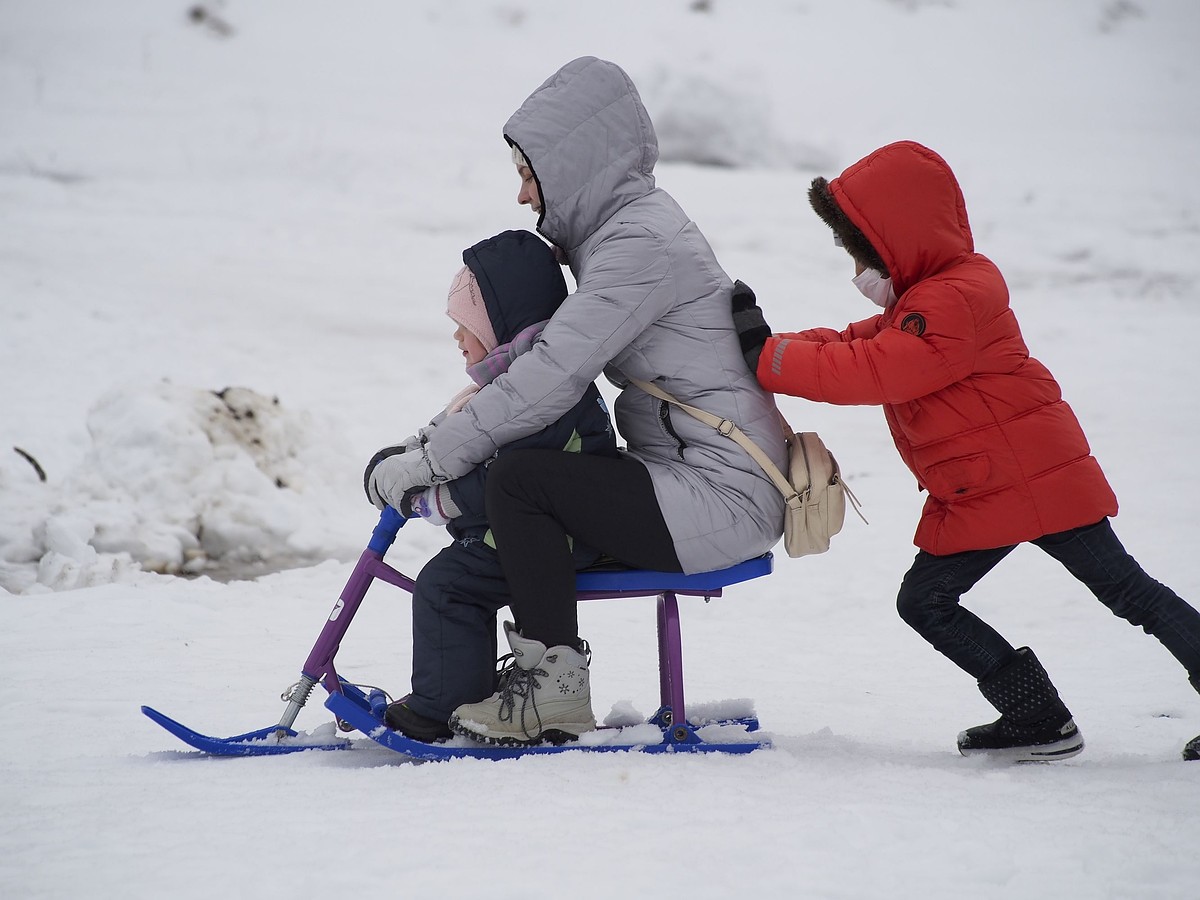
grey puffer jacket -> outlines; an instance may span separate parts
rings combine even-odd
[[[783,523],[783,498],[759,467],[737,444],[682,411],[628,384],[628,376],[652,382],[680,400],[736,422],[782,468],[785,464],[785,446],[773,397],[762,390],[741,355],[730,309],[732,285],[702,234],[670,196],[656,187],[652,170],[659,154],[654,129],[632,82],[618,66],[589,56],[567,64],[533,93],[506,125],[505,138],[525,155],[540,185],[543,207],[537,230],[567,255],[577,286],[545,328],[540,343],[516,360],[509,371],[481,390],[466,408],[441,422],[426,445],[434,468],[452,478],[464,472],[503,445],[546,426],[567,412],[602,372],[623,389],[613,411],[628,454],[646,464],[684,572],[692,573],[726,567],[765,552],[781,537]]]

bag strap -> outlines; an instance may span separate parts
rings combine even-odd
[[[646,393],[680,407],[697,419],[738,443],[763,469],[777,488],[789,503],[794,497],[798,499],[799,493],[762,449],[753,441],[731,420],[722,419],[714,414],[682,402],[651,383],[630,377],[629,381]],[[796,439],[791,427],[781,415],[786,440],[790,443]]]

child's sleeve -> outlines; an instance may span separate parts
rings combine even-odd
[[[866,320],[848,325],[846,329],[840,332],[830,328],[818,328],[808,329],[797,332],[779,333],[773,337],[822,343],[847,342],[853,340],[873,337],[878,333],[882,316],[877,314]]]
[[[967,303],[956,291],[951,291],[905,299],[905,304],[884,328],[880,316],[850,326],[840,334],[824,328],[815,330],[819,337],[778,335],[768,339],[761,355],[756,377],[766,390],[841,405],[879,405],[909,402],[953,383],[972,373],[975,351],[975,323]]]
[[[470,517],[483,516],[485,511],[485,500],[486,466],[481,464],[477,466],[465,475],[446,484],[449,489],[454,503],[463,517]]]

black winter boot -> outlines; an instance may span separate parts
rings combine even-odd
[[[1186,744],[1182,752],[1183,759],[1191,761],[1200,760],[1200,734]],[[1200,693],[1200,676],[1193,676],[1189,680],[1193,687]]]
[[[1017,650],[1017,658],[978,683],[981,693],[1002,715],[996,722],[967,729],[958,735],[958,748],[964,756],[984,755],[1012,762],[1057,760],[1075,756],[1083,750],[1084,741],[1070,714],[1034,653],[1028,647]]]
[[[447,723],[423,716],[409,708],[404,698],[389,705],[385,711],[384,720],[387,727],[417,741],[432,743],[450,738],[452,733]]]

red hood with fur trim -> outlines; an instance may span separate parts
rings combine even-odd
[[[834,200],[880,255],[887,266],[898,297],[911,286],[959,262],[974,252],[974,242],[961,189],[949,166],[937,153],[913,141],[889,144],[845,170],[828,184]]]

